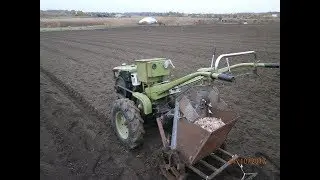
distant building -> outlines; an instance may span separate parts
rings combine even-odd
[[[124,15],[122,14],[117,14],[113,17],[120,18],[124,17]]]
[[[273,14],[270,16],[274,17],[278,17],[278,14]]]

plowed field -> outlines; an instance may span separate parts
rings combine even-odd
[[[145,142],[141,148],[131,152],[124,149],[118,141],[111,127],[110,121],[112,104],[116,98],[114,91],[112,68],[123,63],[134,63],[135,59],[159,57],[166,57],[171,59],[175,65],[174,74],[176,78],[195,71],[199,68],[210,66],[214,45],[217,49],[216,54],[253,50],[257,52],[258,59],[262,62],[280,62],[280,24],[272,24],[268,25],[238,25],[166,26],[116,28],[105,30],[50,32],[40,33],[40,179],[52,179],[58,177],[65,179],[73,178],[96,179],[162,179],[157,166],[156,151],[162,146],[160,136],[156,126],[146,126]],[[228,151],[247,157],[255,157],[257,153],[263,153],[271,159],[262,169],[259,175],[262,179],[270,179],[279,178],[280,170],[280,69],[262,69],[258,71],[261,77],[249,76],[238,77],[234,83],[222,82],[216,82],[222,97],[241,117],[230,133],[226,143]],[[230,62],[247,62],[254,59],[245,59],[233,58]]]

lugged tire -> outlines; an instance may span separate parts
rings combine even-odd
[[[118,138],[121,142],[124,145],[129,149],[134,149],[143,143],[143,136],[145,132],[143,126],[143,122],[144,122],[140,115],[140,111],[136,106],[133,101],[130,100],[126,98],[122,98],[115,101],[114,105],[112,109],[112,126]],[[128,131],[128,136],[126,139],[122,138],[117,129],[116,124],[116,115],[118,111],[122,112],[123,116],[124,116],[127,123]]]

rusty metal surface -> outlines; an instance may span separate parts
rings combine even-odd
[[[193,159],[197,154],[198,149],[201,148],[210,134],[210,133],[204,130],[200,127],[192,123],[190,123],[185,119],[183,118],[178,121],[177,142],[177,149],[181,155],[184,162],[188,164],[192,164],[193,160]]]
[[[185,162],[189,165],[193,164],[199,160],[209,155],[220,147],[226,139],[228,134],[236,122],[237,118],[236,114],[230,111],[225,111],[214,109],[214,117],[219,118],[226,124],[215,131],[211,133],[194,124],[189,122],[185,118],[180,119],[178,123],[177,142],[177,149],[180,153]]]
[[[201,148],[196,157],[192,162],[192,163],[201,159],[207,156],[214,151],[220,147],[226,139],[228,134],[234,125],[235,123],[235,121],[233,121],[229,123],[218,129],[210,134],[208,138],[204,144]]]
[[[180,110],[181,111],[183,115],[188,121],[193,122],[197,119],[199,118],[199,116],[195,109],[193,108],[192,104],[191,104],[189,99],[185,96],[183,96],[179,102]]]
[[[158,127],[162,141],[164,149],[165,148],[168,146],[168,141],[165,135],[165,134],[162,124],[161,119],[162,121],[162,117],[156,119]]]

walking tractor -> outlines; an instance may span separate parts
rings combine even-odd
[[[218,89],[212,84],[216,80],[233,82],[237,76],[231,73],[241,69],[249,69],[256,73],[258,67],[271,68],[280,68],[279,63],[261,63],[257,61],[257,57],[255,51],[247,51],[238,53],[222,54],[215,59],[213,54],[210,68],[200,68],[195,72],[174,80],[170,80],[171,70],[175,67],[171,59],[161,58],[135,60],[135,64],[129,65],[123,64],[120,66],[113,68],[115,83],[115,90],[119,98],[115,102],[112,111],[112,125],[119,140],[129,149],[134,149],[143,143],[143,137],[145,133],[144,126],[146,121],[156,121],[162,141],[163,147],[161,151],[161,161],[159,164],[162,174],[168,179],[184,179],[188,171],[193,172],[205,179],[213,179],[240,157],[236,154],[232,154],[225,149],[225,141],[228,134],[239,118],[236,113],[232,111],[220,97]],[[229,59],[235,56],[243,56],[246,55],[254,55],[255,61],[250,63],[242,63],[231,65]],[[257,175],[257,173],[245,173],[243,171],[243,178],[251,179]],[[226,60],[226,67],[219,68],[220,60]],[[208,169],[201,168],[197,168],[197,163]],[[219,165],[211,164],[215,161],[219,162]],[[242,164],[239,165],[242,171]]]

